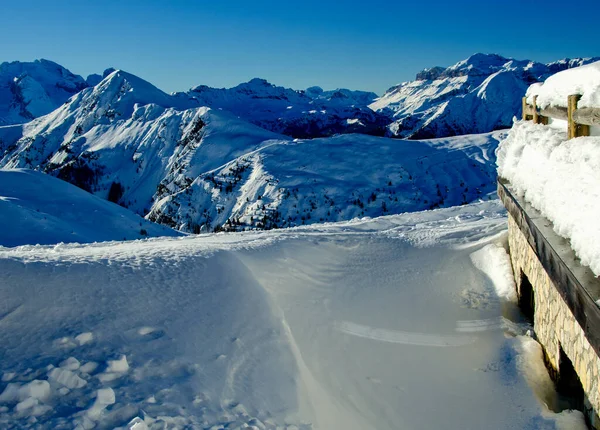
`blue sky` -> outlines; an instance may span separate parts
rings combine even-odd
[[[598,0],[571,0],[567,11],[565,1],[511,0],[344,1],[314,0],[292,1],[261,1],[215,0],[210,2],[173,0],[90,1],[6,0],[2,2],[0,18],[0,61],[48,59],[58,62],[78,74],[100,73],[107,67],[120,68],[140,76],[168,92],[182,90],[201,84],[220,87],[229,87],[258,76],[273,83],[298,89],[318,84],[327,89],[341,87],[369,90],[381,93],[394,84],[411,79],[420,69],[437,65],[448,66],[476,52],[495,53],[521,59],[527,58],[545,62],[567,57],[600,55],[598,40],[600,5]],[[564,31],[576,17],[578,24],[568,36]]]

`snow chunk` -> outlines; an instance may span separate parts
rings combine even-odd
[[[98,363],[91,361],[90,361],[80,367],[80,369],[79,369],[81,373],[89,374],[95,371],[98,366]]]
[[[122,355],[119,359],[115,360],[107,360],[107,367],[104,373],[97,376],[103,382],[108,382],[119,378],[125,373],[129,370],[129,365],[127,361],[126,355]]]
[[[70,357],[60,363],[60,367],[71,371],[78,370],[80,367],[80,363],[77,359],[73,357]]]
[[[128,371],[129,367],[129,365],[127,361],[126,355],[122,355],[119,359],[115,360],[110,360],[106,363],[108,363],[107,372],[112,372],[123,373]]]
[[[14,372],[4,372],[1,380],[3,381],[1,382],[8,382],[12,380],[16,375],[16,373]]]
[[[526,95],[529,103],[533,103],[533,96],[538,95],[537,104],[541,109],[551,106],[561,106],[566,107],[567,101],[569,95],[578,94],[582,95],[577,107],[600,107],[600,61],[563,71],[551,76],[542,84],[535,84],[529,87]]]
[[[61,385],[70,389],[75,389],[84,387],[87,383],[87,382],[71,371],[64,368],[53,368],[48,374],[49,380],[53,381]]]
[[[110,388],[105,388],[97,390],[96,399],[94,403],[91,408],[87,410],[86,414],[88,418],[92,420],[97,421],[106,407],[115,403],[115,395],[114,391]]]
[[[509,180],[516,194],[522,196],[554,224],[554,229],[557,234],[570,240],[573,249],[581,260],[582,264],[590,267],[596,276],[600,275],[600,200],[600,137],[583,137],[566,141],[566,133],[553,128],[528,122],[518,121],[513,127],[505,140],[501,142],[497,152],[498,174]]]
[[[33,398],[41,401],[45,401],[51,396],[51,389],[48,381],[42,380],[34,380],[24,385],[22,385],[15,383],[9,383],[0,396],[0,403],[9,403],[22,402],[29,398]]]
[[[510,258],[505,249],[501,246],[494,244],[490,244],[470,255],[471,260],[475,266],[490,278],[499,297],[512,301],[516,301],[516,292],[511,265]]]
[[[82,333],[75,337],[75,339],[79,344],[81,346],[92,341],[93,339],[93,333],[89,332],[84,332],[86,333]]]
[[[127,430],[148,430],[149,428],[146,424],[141,418],[137,417],[136,417],[130,421],[127,426]]]

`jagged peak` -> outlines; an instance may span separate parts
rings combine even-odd
[[[325,91],[324,90],[322,87],[318,86],[312,86],[308,88],[304,91],[308,94],[321,94]]]
[[[435,80],[439,78],[442,73],[446,70],[446,68],[439,66],[433,66],[435,67],[427,68],[423,69],[422,71],[418,72],[416,76],[416,80]]]
[[[247,84],[252,85],[259,86],[270,87],[274,86],[273,84],[269,83],[266,79],[260,78],[253,78],[247,82]]]

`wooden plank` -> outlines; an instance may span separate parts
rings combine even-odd
[[[579,108],[574,112],[573,116],[576,123],[589,126],[600,126],[600,109],[596,108]]]
[[[534,123],[537,124],[539,123],[539,117],[537,107],[537,95],[535,95],[534,97],[533,95],[532,114],[533,118],[532,118]]]
[[[573,114],[577,108],[577,104],[582,95],[569,95],[567,104],[568,112],[568,117],[567,119],[568,123],[568,127],[567,138],[570,139],[577,137],[577,125],[574,120]]]
[[[523,97],[522,100],[522,120],[527,120],[527,109],[528,111],[527,97]]]
[[[555,119],[566,120],[564,121],[568,120],[568,112],[567,108],[559,107],[548,107],[546,108],[541,110],[540,113],[543,116]]]

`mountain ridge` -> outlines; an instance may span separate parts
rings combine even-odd
[[[380,97],[368,106],[372,109],[386,116],[390,119],[386,135],[394,137],[418,139],[488,132],[503,128],[509,128],[512,123],[512,118],[520,113],[521,99],[530,84],[541,81],[553,74],[563,70],[600,60],[600,57],[565,59],[545,64],[527,60],[518,60],[501,56],[497,54],[484,54],[478,53],[447,68],[436,66],[417,73],[415,80],[402,83],[390,88]]]

